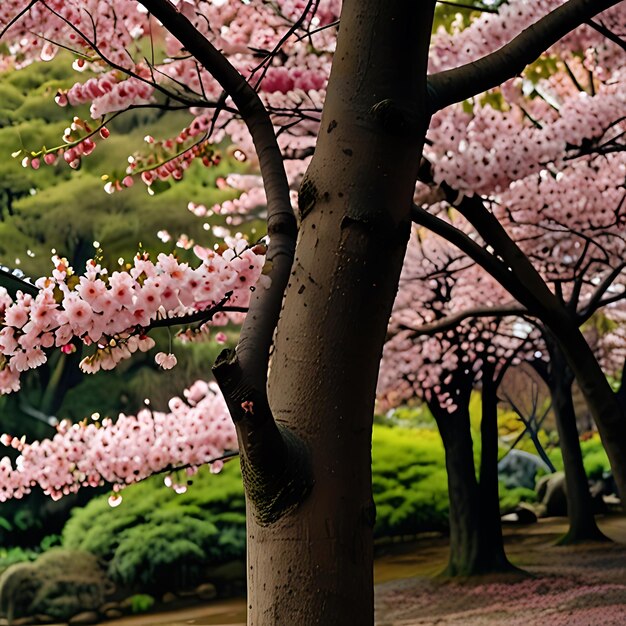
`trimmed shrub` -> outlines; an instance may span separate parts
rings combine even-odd
[[[102,604],[107,593],[111,591],[111,585],[98,563],[98,558],[89,553],[85,552],[53,548],[31,563],[18,563],[7,568],[0,578],[0,611],[7,616],[10,621],[16,618],[38,614],[45,614],[56,619],[65,620],[82,611],[94,610]]]
[[[106,497],[95,498],[84,509],[76,509],[63,531],[63,543],[64,547],[89,551],[107,563],[109,577],[127,588],[164,590],[185,588],[196,584],[203,579],[203,571],[205,567],[245,558],[245,503],[238,462],[230,462],[219,475],[212,475],[205,467],[194,477],[192,486],[184,493],[180,494],[163,486],[163,478],[158,476],[123,490],[123,502],[113,510],[109,505]]]

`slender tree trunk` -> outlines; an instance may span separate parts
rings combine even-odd
[[[611,388],[593,352],[579,329],[572,324],[567,324],[562,322],[561,324],[550,325],[550,329],[557,340],[562,352],[573,372],[592,413],[610,462],[611,467],[621,498],[626,492],[626,412],[620,403],[617,395]]]
[[[429,406],[436,420],[444,444],[448,484],[449,506],[450,545],[449,560],[443,575],[450,576],[469,576],[482,572],[480,508],[480,498],[473,454],[473,444],[470,427],[470,419],[467,401],[459,404],[454,412],[450,413],[430,402]]]
[[[551,391],[564,466],[567,495],[567,508],[570,528],[566,534],[559,543],[566,544],[588,541],[607,540],[596,524],[588,482],[584,467],[572,396],[573,375],[559,347],[548,341],[551,362],[550,365],[551,373],[547,381]]]
[[[295,258],[276,333],[268,383],[269,404],[280,429],[296,434],[308,451],[313,484],[306,498],[277,517],[266,517],[251,479],[244,476],[248,498],[248,625],[273,626],[286,624],[371,626],[373,622],[373,529],[375,513],[371,489],[371,429],[378,367],[410,228],[410,211],[418,164],[428,119],[425,110],[425,75],[434,1],[408,3],[398,0],[346,0],[343,4],[340,33],[315,155],[301,187],[299,203],[301,219]]]
[[[448,564],[444,572],[446,576],[468,576],[516,570],[505,556],[500,519],[497,468],[497,402],[493,380],[487,383],[487,393],[483,403],[483,417],[481,425],[481,454],[480,483],[476,478],[470,422],[469,407],[470,387],[457,398],[457,409],[450,414],[433,400],[429,406],[436,420],[444,444],[448,480],[450,539],[450,551]]]
[[[501,521],[499,497],[498,463],[497,387],[494,377],[494,366],[484,365],[482,379],[481,460],[479,476],[479,488],[481,527],[481,543],[483,554],[483,567],[489,572],[511,571],[516,569],[507,559],[504,549]]]

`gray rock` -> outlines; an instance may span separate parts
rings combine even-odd
[[[96,624],[100,621],[99,614],[95,611],[84,611],[73,616],[69,621],[69,625],[72,626],[87,625]]]
[[[544,461],[539,456],[524,451],[513,449],[507,455],[502,458],[498,464],[498,475],[500,480],[505,484],[507,488],[524,487],[531,489],[535,488],[535,481],[537,473],[539,469],[549,472],[550,470]]]
[[[542,503],[545,507],[545,515],[549,517],[563,517],[567,516],[567,498],[565,478],[564,472],[556,472],[548,476],[538,484],[537,491]]]

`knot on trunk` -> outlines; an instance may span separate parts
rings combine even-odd
[[[283,445],[281,450],[277,450],[279,462],[266,467],[253,462],[253,457],[247,454],[241,454],[241,466],[246,494],[257,522],[264,527],[276,522],[282,517],[303,502],[312,489],[313,483],[309,452],[303,441],[287,429],[279,428]]]

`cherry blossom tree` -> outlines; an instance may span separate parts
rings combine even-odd
[[[516,328],[516,318],[463,318],[456,325],[452,320],[457,312],[475,308],[477,302],[487,305],[501,301],[508,296],[499,284],[451,244],[430,233],[423,233],[419,240],[412,238],[401,277],[399,294],[395,302],[389,329],[390,338],[384,349],[378,388],[379,405],[384,409],[415,398],[425,401],[436,420],[445,447],[450,507],[450,555],[445,574],[452,576],[463,576],[515,570],[505,556],[501,529],[497,470],[498,458],[497,389],[509,366],[519,360],[532,342],[532,328],[526,324]],[[482,396],[481,451],[478,480],[475,467],[469,408],[471,391],[479,387]],[[437,326],[443,321],[446,326],[438,333]]]
[[[545,224],[536,223],[532,228],[517,227],[516,235],[521,245],[529,249],[529,255],[541,272],[556,284],[564,307],[568,305],[563,294],[570,294],[570,307],[576,306],[580,325],[599,307],[612,300],[621,301],[624,292],[620,284],[621,257],[619,253],[607,254],[608,248],[602,248],[605,258],[598,252],[603,238],[607,241],[615,241],[619,252],[622,240],[620,234],[606,229],[597,231],[593,244],[580,244],[578,231],[557,231],[558,245],[564,249],[580,249],[576,256],[559,266],[558,259],[543,252],[556,246],[554,232],[548,216]],[[571,393],[573,378],[562,350],[549,329],[536,319],[532,320],[543,337],[527,355],[534,368],[539,372],[551,391],[568,487],[570,529],[563,539],[563,543],[603,539],[594,518],[586,474],[584,469]],[[459,302],[459,308],[444,319],[426,326],[425,330],[444,329],[472,315],[486,315],[499,316],[527,312],[513,304],[494,305],[495,299],[481,298],[479,294],[477,298]],[[477,237],[467,222],[462,218],[456,220],[456,228]],[[474,278],[469,278],[469,284],[478,283]],[[583,204],[579,213],[587,213]],[[532,255],[532,249],[540,251],[537,255]]]
[[[413,219],[450,239],[486,269],[552,334],[577,378],[589,404],[610,457],[617,481],[624,490],[622,452],[626,419],[593,352],[578,327],[599,308],[623,297],[623,236],[624,210],[623,75],[624,41],[618,36],[623,20],[618,11],[590,24],[595,30],[577,31],[550,49],[556,70],[537,64],[534,72],[505,84],[487,98],[451,108],[436,115],[429,131],[431,142],[425,152],[430,161],[423,164],[421,178],[432,185],[430,197],[445,198],[475,227],[474,240],[436,217],[436,212],[423,210],[429,201],[414,208]],[[440,57],[443,68],[472,47],[471,38],[500,28],[490,15],[461,32],[460,39],[448,40],[449,55]],[[574,431],[563,440],[575,441]]]
[[[236,428],[248,506],[249,624],[373,623],[372,569],[371,423],[379,361],[407,241],[420,155],[432,113],[509,80],[569,31],[620,2],[613,0],[545,2],[531,12],[511,12],[505,40],[490,31],[488,50],[456,57],[454,69],[427,71],[435,0],[413,5],[395,1],[359,0],[263,3],[143,0],[137,3],[58,0],[12,0],[1,4],[2,34],[17,65],[36,55],[48,59],[60,44],[76,55],[76,66],[98,72],[91,84],[58,95],[59,104],[91,101],[94,121],[76,120],[58,148],[33,148],[18,156],[35,169],[62,156],[74,168],[107,137],[106,117],[131,108],[151,106],[192,108],[196,119],[175,138],[147,144],[154,149],[134,156],[128,171],[107,181],[107,191],[116,192],[140,178],[151,187],[160,178],[183,176],[190,157],[210,163],[216,156],[209,142],[228,136],[240,146],[242,159],[256,153],[264,186],[268,227],[267,274],[271,282],[253,292],[237,349],[222,355],[213,369]],[[99,311],[84,308],[72,292],[62,320],[70,339],[90,336],[80,320]],[[194,315],[200,301],[181,302],[187,291],[176,293],[175,314]],[[32,301],[22,292],[15,309],[28,325]],[[289,181],[300,179],[297,221]],[[141,318],[131,330],[140,342],[148,319]],[[226,298],[228,287],[201,312],[204,316]],[[24,364],[32,365],[44,358],[34,347]],[[141,293],[144,286],[131,275],[133,292]],[[342,24],[335,43],[337,18]]]

